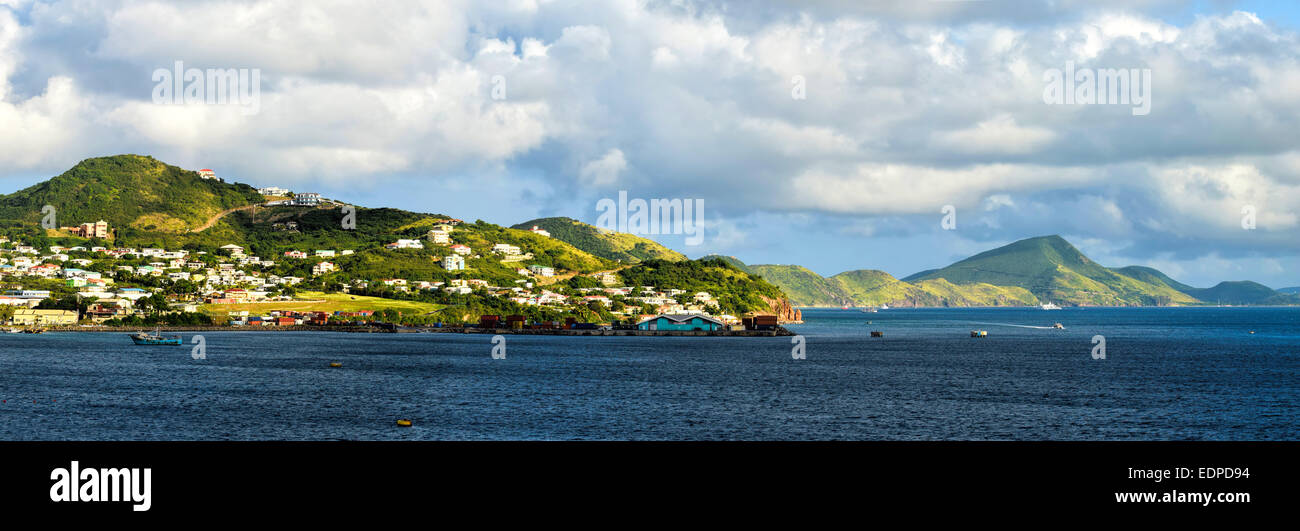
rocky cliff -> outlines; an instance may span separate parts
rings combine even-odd
[[[788,298],[771,298],[763,297],[769,307],[769,313],[777,316],[780,323],[802,323],[802,318],[801,310],[794,308]]]

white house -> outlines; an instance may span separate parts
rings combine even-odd
[[[460,255],[452,254],[443,258],[442,265],[445,269],[450,271],[455,270],[461,270],[465,269],[464,260]]]
[[[386,245],[387,248],[394,249],[423,249],[424,247],[420,241],[415,239],[398,239],[396,242]]]
[[[317,206],[320,202],[322,196],[318,193],[305,192],[296,194],[292,201],[292,205],[297,206]]]
[[[258,188],[257,192],[265,196],[287,196],[290,191],[286,189],[275,186],[269,186],[271,187]]]
[[[319,275],[331,272],[335,270],[335,264],[328,262],[321,262],[314,265],[312,269],[312,275]]]

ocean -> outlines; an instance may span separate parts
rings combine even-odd
[[[192,333],[183,333],[186,346],[135,346],[125,333],[0,334],[0,440],[1295,440],[1300,439],[1300,308],[1067,308],[892,309],[877,313],[832,309],[805,309],[805,324],[788,326],[800,338],[505,336],[505,359],[494,359],[491,336],[455,334],[358,334],[327,332],[204,332],[205,359],[192,359]],[[1105,337],[1105,359],[1097,359],[1097,335]],[[793,359],[791,349],[801,344],[805,359]],[[971,338],[970,330],[987,330],[988,337]],[[413,427],[397,427],[396,419],[411,419]]]

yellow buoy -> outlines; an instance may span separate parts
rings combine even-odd
[[[337,368],[342,366],[343,365],[339,362],[332,362],[328,365],[331,367]]]
[[[396,421],[397,425],[403,427],[408,427],[412,426],[412,422],[410,420],[404,419],[400,419]]]

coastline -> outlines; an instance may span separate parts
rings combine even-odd
[[[43,333],[60,332],[81,332],[118,333],[151,332],[155,330],[162,332],[302,332],[374,333],[443,333],[466,334],[582,336],[666,336],[689,337],[767,337],[790,336],[796,335],[781,325],[773,330],[727,330],[709,331],[616,329],[612,330],[572,329],[487,329],[472,327],[450,327],[342,325],[326,326],[295,325],[291,326],[268,326],[246,327],[216,326],[111,327],[101,326],[47,327]]]

